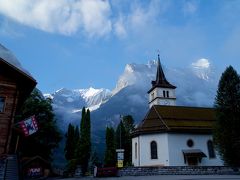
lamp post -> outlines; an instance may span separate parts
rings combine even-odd
[[[122,131],[121,133],[122,125],[122,115],[120,113],[120,132],[119,130],[120,136],[119,134],[120,140],[120,149],[122,149],[122,144],[121,139],[122,133],[121,135]]]

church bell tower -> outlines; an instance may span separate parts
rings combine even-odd
[[[165,76],[161,65],[160,60],[159,54],[158,53],[157,69],[156,80],[154,81],[152,81],[152,88],[148,91],[149,97],[149,105],[150,109],[153,105],[160,105],[175,106],[176,104],[176,97],[175,92],[176,86],[173,85],[168,82]]]

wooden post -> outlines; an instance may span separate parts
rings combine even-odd
[[[18,134],[17,139],[17,140],[15,148],[15,153],[17,153],[19,142],[20,136]]]

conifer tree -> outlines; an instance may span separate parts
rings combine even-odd
[[[76,151],[77,145],[80,140],[80,136],[79,127],[77,126],[75,127],[74,136],[74,151]]]
[[[111,127],[107,127],[106,130],[106,134],[105,138],[106,142],[106,147],[104,161],[105,166],[111,167],[116,166],[116,155],[115,140],[115,136],[114,136],[115,134],[114,129]]]
[[[123,121],[120,121],[117,127],[116,132],[116,136],[115,134],[116,140],[116,148],[119,149],[124,149],[126,142],[126,130],[124,126]]]
[[[131,115],[126,115],[128,116],[123,116],[123,117],[118,126],[117,125],[116,136],[116,144],[117,149],[124,149],[124,165],[130,165],[132,162],[132,149],[131,132],[133,131],[134,127],[134,121]]]
[[[76,147],[75,142],[75,135],[74,126],[71,125],[71,122],[68,127],[68,130],[65,136],[66,138],[66,142],[64,152],[65,150],[65,157],[67,161],[68,159],[68,161],[74,158],[75,148]]]
[[[77,152],[78,147],[80,139],[79,130],[78,126],[74,127],[73,125],[69,124],[68,131],[66,135],[66,142],[64,152],[65,150],[65,157],[68,161],[66,168],[66,169],[69,174],[69,175],[74,173],[75,170],[78,163],[76,162],[79,162],[77,157],[78,157],[76,152]]]
[[[224,161],[227,165],[234,166],[240,166],[240,149],[239,145],[240,141],[240,80],[239,76],[232,66],[229,66],[222,75],[218,87],[217,94],[215,99],[216,117],[217,118],[214,131],[214,141],[218,151]]]
[[[131,115],[128,115],[123,117],[123,124],[126,132],[125,139],[126,137],[124,149],[125,150],[124,153],[124,164],[127,165],[131,165],[132,163],[132,142],[131,133],[134,129],[134,121]]]
[[[85,106],[82,110],[82,117],[80,125],[80,139],[78,145],[78,146],[76,149],[76,155],[77,163],[81,165],[83,176],[87,172],[88,168],[88,164],[91,153],[91,128],[90,113],[89,108],[86,113],[86,111]]]

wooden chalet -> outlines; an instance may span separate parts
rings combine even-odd
[[[0,48],[0,154],[5,154],[9,152],[9,149],[12,132],[12,128],[14,121],[15,114],[20,107],[33,90],[37,83],[33,77],[32,77],[25,71],[20,67],[16,66],[11,59],[13,57],[16,62],[16,59],[13,54],[12,57],[9,51],[1,45]],[[4,56],[7,52],[8,56]]]

